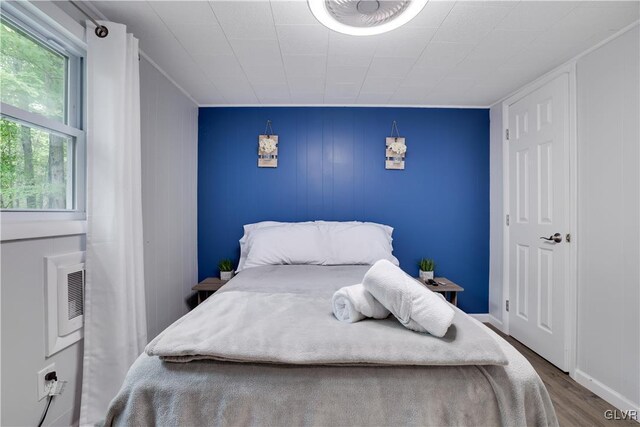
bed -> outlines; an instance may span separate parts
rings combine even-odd
[[[483,325],[456,308],[455,326],[429,350],[414,351],[422,335],[404,328],[392,317],[383,321],[365,320],[356,324],[344,324],[332,318],[330,300],[334,291],[341,287],[358,283],[369,267],[365,265],[264,265],[243,270],[218,292],[154,339],[130,369],[122,388],[111,404],[105,419],[105,425],[261,425],[536,425],[558,425],[550,398],[541,380],[526,359],[505,341]],[[468,364],[450,351],[457,343],[464,346],[465,359],[470,348],[482,347],[467,360],[482,361],[477,364]],[[481,348],[495,346],[506,362],[487,354]],[[322,331],[326,326],[328,335],[322,341]],[[466,344],[475,339],[490,342]]]

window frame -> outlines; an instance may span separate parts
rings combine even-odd
[[[65,116],[63,121],[49,118],[6,103],[1,103],[1,116],[18,121],[31,126],[62,135],[71,139],[69,154],[70,166],[67,171],[67,179],[70,184],[67,188],[67,203],[71,202],[72,209],[1,209],[3,240],[7,227],[17,223],[40,221],[86,220],[86,133],[83,126],[86,121],[85,103],[86,73],[85,61],[86,51],[18,5],[2,1],[2,19],[26,34],[44,47],[62,55],[67,59],[65,105]]]

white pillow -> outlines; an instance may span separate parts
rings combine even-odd
[[[344,221],[340,222],[336,221],[315,221],[315,223],[328,226],[329,227],[341,227],[345,225],[359,224],[363,224],[375,226],[380,228],[384,230],[387,235],[388,239],[391,245],[392,239],[392,235],[394,228],[390,226],[382,224],[370,222],[352,221]]]
[[[385,259],[398,266],[399,262],[392,254],[392,237],[391,239],[392,228],[372,223],[368,223],[348,222],[350,223],[333,224],[326,228],[326,233],[329,235],[327,239],[330,245],[330,252],[326,264],[329,265],[341,265],[364,264],[371,265],[381,259]]]
[[[266,265],[299,264],[311,264],[324,265],[327,260],[327,243],[323,240],[324,236],[317,224],[310,223],[308,224],[286,224],[261,228],[252,231],[247,240],[248,252],[243,268],[248,268]]]
[[[248,246],[247,244],[248,238],[252,231],[262,228],[277,225],[283,224],[284,223],[273,221],[263,221],[258,223],[248,224],[244,225],[244,233],[243,237],[239,240],[240,248],[240,257],[236,271],[239,272],[244,269],[244,264],[245,264],[248,251]]]
[[[295,223],[265,224],[247,229],[240,246],[244,245],[246,256],[239,269],[267,265],[295,264],[344,265],[361,264],[370,265],[381,259],[386,259],[398,266],[398,261],[392,254],[392,228],[374,223],[348,222],[331,222],[317,221],[313,223]]]
[[[264,221],[256,223],[243,225],[244,233],[243,237],[239,240],[240,248],[240,257],[236,271],[239,272],[245,268],[244,265],[245,264],[248,252],[249,251],[248,244],[249,237],[253,231],[257,230],[262,228],[269,227],[280,225],[295,224],[312,224],[312,221],[296,223],[285,222],[269,221]]]

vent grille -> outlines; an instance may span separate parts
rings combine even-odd
[[[339,22],[354,27],[373,27],[381,25],[392,20],[404,12],[411,0],[326,0],[325,4],[328,12]]]
[[[68,300],[68,320],[70,320],[83,315],[83,306],[84,274],[84,270],[79,270],[74,272],[67,274]]]

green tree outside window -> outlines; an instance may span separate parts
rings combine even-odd
[[[67,206],[67,175],[69,164],[69,147],[72,141],[67,137],[3,116],[0,121],[0,209],[68,209],[73,206]],[[66,122],[66,83],[68,58],[50,49],[6,21],[0,22],[0,97],[3,103],[62,122]]]

